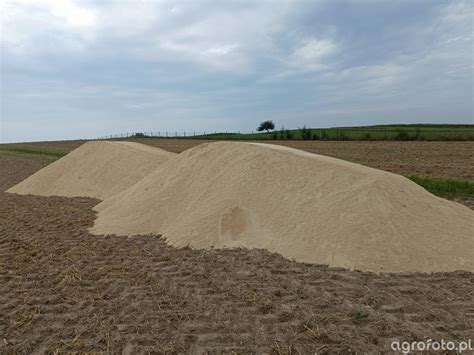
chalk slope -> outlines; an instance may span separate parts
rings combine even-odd
[[[124,235],[162,233],[172,245],[201,248],[220,247],[265,248],[301,262],[322,263],[346,268],[374,271],[430,271],[474,270],[472,256],[474,248],[473,229],[474,213],[465,206],[436,197],[402,176],[329,157],[308,153],[285,147],[263,144],[220,142],[200,145],[170,159],[138,183],[97,205],[98,217],[91,231],[97,234],[115,234]]]
[[[31,194],[47,196],[53,195],[71,197],[80,196],[104,199],[124,190],[136,183],[176,154],[138,143],[128,142],[93,141],[84,144],[60,159],[47,166],[8,190],[7,192],[22,194]]]

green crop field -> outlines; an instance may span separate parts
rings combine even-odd
[[[423,187],[430,192],[436,195],[443,197],[465,197],[474,198],[474,183],[469,181],[464,180],[450,179],[439,179],[425,178],[412,175],[407,177],[419,185]]]
[[[50,156],[54,157],[59,158],[66,155],[67,153],[68,152],[60,151],[56,151],[44,149],[31,148],[15,147],[10,146],[6,145],[7,146],[0,146],[0,153],[7,154],[30,154],[41,155]]]
[[[304,128],[290,130],[284,129],[278,129],[269,133],[252,133],[248,134],[230,133],[218,133],[194,136],[188,138],[207,139],[244,140],[349,140],[451,140],[455,141],[474,140],[474,125],[420,124],[399,125],[378,125],[372,126],[350,127],[320,128]]]

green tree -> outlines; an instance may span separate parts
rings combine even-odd
[[[272,120],[268,120],[260,123],[259,128],[258,126],[257,131],[261,132],[263,131],[267,131],[268,134],[270,132],[270,130],[274,130],[275,126],[275,125]]]

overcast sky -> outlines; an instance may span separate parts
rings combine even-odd
[[[299,126],[325,127],[390,123],[473,123],[473,1],[412,0],[212,1],[154,1],[0,0],[2,10],[1,47],[1,141],[6,142],[93,137],[122,132],[180,130],[195,131],[252,131],[261,120],[272,119],[278,127],[295,128]]]

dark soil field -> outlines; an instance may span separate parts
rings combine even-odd
[[[383,141],[262,141],[266,143],[279,144],[300,149],[314,153],[326,155],[338,158],[403,175],[418,175],[418,176],[444,179],[449,178],[461,179],[474,181],[474,159],[472,158],[474,150],[474,142],[427,142],[419,141],[407,142]],[[128,139],[133,141],[158,147],[178,153],[197,145],[211,141],[184,139],[142,139]],[[9,146],[35,148],[64,151],[69,151],[81,145],[85,141],[58,141],[54,142],[41,142],[0,145],[0,148]]]
[[[119,237],[90,235],[87,230],[95,218],[92,208],[98,201],[84,198],[22,196],[0,192],[0,199],[0,353],[87,352],[104,352],[129,354],[155,352],[220,353],[270,353],[281,354],[388,351],[392,340],[409,341],[433,340],[462,341],[472,338],[474,323],[474,274],[465,272],[425,274],[375,274],[297,263],[263,250],[207,250],[177,249],[169,246],[158,236]],[[462,156],[473,146],[456,143],[456,153],[445,150],[448,145],[438,146],[410,161],[416,154],[407,147],[392,151],[385,146],[363,146],[359,152],[345,151],[346,147],[317,142],[305,149],[325,153],[331,148],[334,154],[351,155],[355,159],[414,173],[411,167],[442,177],[472,178],[472,166]],[[0,154],[0,191],[5,190],[53,160],[36,155]],[[382,149],[387,159],[374,159],[376,149]],[[167,148],[175,144],[195,144],[191,141],[169,142]],[[431,167],[425,160],[431,158]]]

